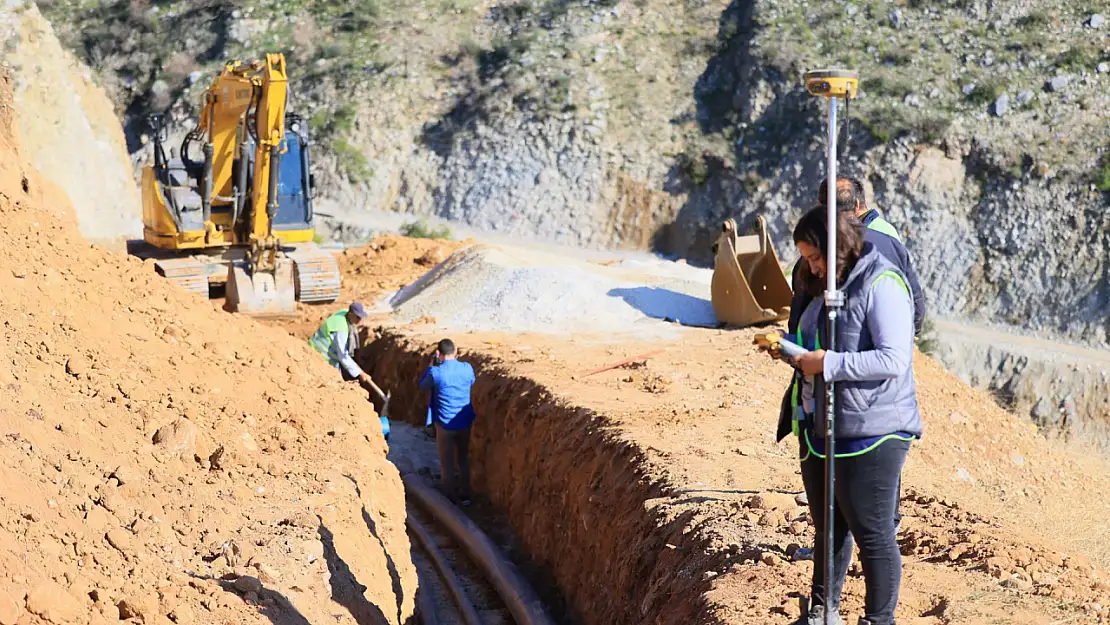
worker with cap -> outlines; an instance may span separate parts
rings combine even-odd
[[[327,318],[309,340],[311,346],[327,359],[329,365],[338,369],[345,381],[357,380],[363,385],[372,388],[373,381],[370,375],[363,371],[354,359],[354,355],[359,346],[358,324],[368,316],[364,306],[358,302],[354,302],[348,308],[338,311]],[[388,441],[390,429],[388,419],[381,416],[383,434]]]

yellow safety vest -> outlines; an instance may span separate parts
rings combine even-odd
[[[331,349],[332,340],[331,334],[337,332],[350,332],[350,328],[346,318],[349,309],[344,309],[335,313],[324,321],[316,332],[309,340],[309,345],[326,358],[329,364],[334,367],[341,366],[336,350]]]

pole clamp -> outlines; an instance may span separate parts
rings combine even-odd
[[[842,308],[845,304],[846,300],[844,291],[838,289],[831,291],[825,290],[825,304],[829,309]]]

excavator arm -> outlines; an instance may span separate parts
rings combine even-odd
[[[278,207],[278,189],[281,153],[285,129],[287,94],[287,81],[285,60],[282,54],[267,54],[265,62],[254,80],[252,106],[247,112],[247,126],[255,146],[249,210],[247,215],[249,247],[245,263],[234,263],[229,270],[226,298],[228,310],[257,316],[288,315],[295,312],[295,263],[283,253],[280,239],[273,235],[273,225]]]

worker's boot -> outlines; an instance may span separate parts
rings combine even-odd
[[[802,610],[802,615],[795,625],[825,625],[825,606],[821,605],[809,606],[808,599],[803,597],[800,601]],[[829,625],[846,625],[838,610],[830,614]]]

